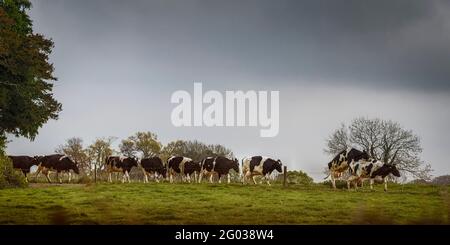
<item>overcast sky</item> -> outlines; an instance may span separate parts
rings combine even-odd
[[[434,175],[450,174],[449,150],[450,138],[450,1],[317,1],[204,1],[182,0],[141,1],[87,0],[83,1],[55,0],[33,1],[31,15],[36,31],[54,39],[55,47],[51,58],[58,78],[54,90],[55,97],[64,105],[59,120],[47,122],[34,142],[21,138],[9,138],[8,154],[47,154],[72,136],[82,137],[87,145],[97,137],[114,136],[120,140],[138,131],[150,131],[157,133],[163,143],[178,139],[196,139],[208,143],[219,143],[231,148],[239,158],[249,155],[266,155],[281,159],[289,167],[303,170],[318,180],[323,178],[322,170],[330,159],[323,151],[326,139],[342,122],[348,123],[355,117],[363,116],[394,120],[421,137],[423,148],[422,160],[432,165]],[[275,138],[259,138],[259,128],[177,128],[171,125],[170,114],[175,105],[170,103],[170,95],[177,90],[193,91],[193,82],[203,82],[203,90],[280,90],[280,133]]]

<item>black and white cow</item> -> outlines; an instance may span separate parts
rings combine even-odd
[[[138,163],[137,159],[133,157],[111,156],[107,158],[105,163],[107,172],[109,173],[108,180],[110,182],[112,182],[112,173],[115,172],[121,172],[123,173],[122,178],[122,184],[126,181],[131,182],[130,178],[129,173],[133,167],[138,167]]]
[[[353,181],[355,189],[357,189],[357,184],[360,180],[361,182],[365,179],[370,179],[370,188],[373,189],[373,183],[376,178],[381,178],[384,183],[384,191],[387,191],[387,177],[390,173],[396,177],[400,177],[400,173],[394,164],[385,164],[378,160],[372,159],[366,160],[362,159],[359,161],[351,163],[349,167],[349,171],[351,175],[347,180],[347,186],[349,190],[351,188],[351,184]]]
[[[176,175],[180,175],[183,183],[186,179],[189,183],[191,179],[190,175],[193,173],[196,174],[197,170],[199,171],[199,169],[200,163],[198,163],[194,162],[191,158],[179,156],[173,156],[168,159],[168,171],[170,183],[173,183],[173,177]],[[195,166],[198,165],[198,167]]]
[[[163,162],[159,157],[154,157],[150,158],[147,158],[141,159],[140,164],[144,174],[144,183],[148,183],[148,177],[149,175],[153,175],[156,182],[159,182],[159,178],[166,178],[167,169],[165,164]]]
[[[210,177],[210,183],[214,182],[213,181],[213,175],[216,174],[218,175],[218,182],[221,183],[221,177],[225,175],[227,176],[227,183],[231,183],[230,175],[229,171],[232,169],[238,173],[239,173],[239,163],[238,159],[234,158],[235,159],[229,159],[225,157],[221,156],[217,156],[219,157],[208,157],[203,160],[201,164],[201,170],[199,179],[199,183],[202,183],[201,182],[203,175],[209,175]]]
[[[349,166],[352,162],[356,162],[362,159],[364,160],[368,160],[369,159],[369,155],[364,151],[360,151],[354,148],[344,150],[334,157],[332,161],[328,163],[329,174],[326,178],[329,176],[331,177],[332,185],[333,188],[336,188],[336,183],[335,185],[337,175],[338,176],[342,176],[343,173],[347,170],[348,170]]]
[[[41,172],[46,176],[48,182],[51,183],[51,180],[49,176],[50,171],[56,171],[57,179],[61,184],[63,180],[59,177],[61,172],[67,172],[69,177],[68,182],[72,181],[71,180],[71,169],[74,173],[79,174],[78,162],[74,161],[68,156],[61,154],[52,154],[49,155],[37,157],[39,164],[35,177],[36,179]]]
[[[28,182],[28,179],[27,174],[31,172],[30,171],[31,167],[35,165],[39,165],[39,162],[37,157],[23,156],[8,156],[11,161],[12,161],[13,167],[14,169],[18,169],[19,170],[24,174],[26,182]]]
[[[256,183],[255,177],[258,175],[262,175],[264,179],[265,178],[268,185],[270,185],[269,178],[270,174],[275,170],[281,173],[282,171],[282,164],[280,160],[275,160],[267,157],[259,156],[254,156],[252,157],[247,157],[242,160],[242,169],[243,173],[242,180],[243,184],[245,184],[247,179],[251,177],[253,181],[255,185]]]
[[[200,174],[201,170],[201,162],[189,161],[185,162],[184,171],[185,176],[189,183],[190,183],[192,174],[194,177],[194,183],[197,182],[198,176]]]

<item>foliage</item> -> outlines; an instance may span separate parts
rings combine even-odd
[[[89,170],[90,168],[91,172],[96,169],[97,171],[98,172],[103,170],[105,166],[104,165],[106,158],[112,155],[113,155],[114,151],[111,145],[114,140],[113,136],[108,138],[99,138],[94,141],[87,149],[87,155],[89,159],[90,165]]]
[[[434,178],[432,181],[433,184],[442,185],[450,185],[450,175],[442,175],[444,176],[439,176]]]
[[[137,132],[135,135],[131,136],[126,139],[122,140],[121,144],[119,146],[121,153],[125,156],[136,156],[136,153],[139,153],[142,158],[146,158],[156,156],[160,153],[162,145],[158,140],[157,135],[151,132]]]
[[[7,157],[1,152],[0,153],[0,189],[12,187],[23,187],[27,186],[24,175],[23,176],[22,172],[18,171],[13,168],[11,160]]]
[[[414,177],[424,179],[430,179],[431,166],[423,162],[419,156],[422,151],[419,137],[410,130],[405,129],[398,123],[388,120],[361,118],[355,118],[348,127],[343,124],[328,138],[326,152],[334,157],[341,151],[349,147],[353,147],[367,151],[371,157],[380,160],[385,163],[392,164],[396,164],[398,169],[404,173],[410,174]]]
[[[40,127],[50,119],[58,119],[58,114],[61,110],[61,104],[54,99],[52,93],[53,85],[50,81],[57,81],[53,74],[53,65],[49,63],[49,59],[53,46],[52,40],[46,38],[40,34],[33,33],[32,27],[32,23],[26,12],[31,7],[31,3],[27,0],[2,0],[0,3],[0,144],[0,148],[4,148],[5,141],[7,133],[13,134],[17,136],[23,136],[33,140],[37,134]]]
[[[287,184],[292,185],[302,185],[306,186],[310,185],[314,183],[313,179],[304,172],[302,171],[287,171]],[[284,175],[282,174],[280,174],[276,177],[276,181],[282,183],[283,181]]]
[[[200,161],[205,158],[209,156],[213,157],[218,156],[222,156],[230,158],[234,157],[232,151],[221,145],[217,144],[216,145],[212,144],[208,145],[198,141],[197,140],[191,141],[176,140],[169,143],[162,149],[161,156],[163,159],[167,159],[171,156],[185,156],[190,158],[196,161]]]

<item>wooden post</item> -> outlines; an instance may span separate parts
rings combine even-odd
[[[284,166],[283,177],[283,187],[286,187],[287,185],[286,180],[287,182],[287,166]]]
[[[97,183],[97,164],[93,165],[95,166],[94,171],[94,183]]]

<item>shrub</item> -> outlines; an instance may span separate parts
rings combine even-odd
[[[302,171],[288,171],[287,174],[287,183],[290,185],[305,185],[307,186],[312,184],[313,183],[313,179],[304,172]],[[283,174],[279,174],[276,179],[277,182],[282,182],[283,180]]]
[[[0,189],[14,187],[23,187],[27,186],[27,184],[25,180],[25,178],[21,172],[14,169],[12,165],[12,163],[8,157],[1,153],[0,154]]]

